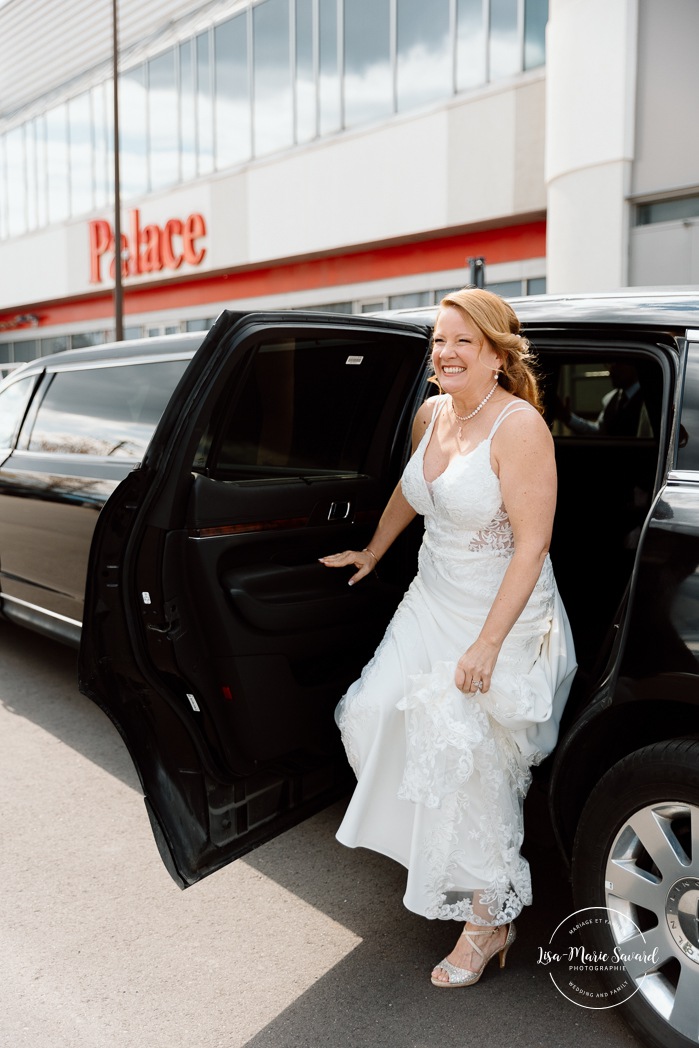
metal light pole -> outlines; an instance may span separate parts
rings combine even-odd
[[[472,285],[478,288],[484,288],[485,282],[485,258],[481,256],[479,257],[468,257],[470,281]]]
[[[118,45],[117,0],[112,0],[113,44],[113,118],[114,186],[114,227],[115,261],[114,310],[115,318],[115,337],[117,341],[123,340],[123,298],[122,275],[121,226],[120,184],[119,106],[118,101]]]

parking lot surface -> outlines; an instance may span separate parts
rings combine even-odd
[[[402,908],[403,869],[379,855],[342,848],[333,837],[344,807],[338,804],[183,893],[174,885],[162,865],[151,834],[136,775],[122,741],[104,714],[76,690],[76,652],[7,624],[0,624],[0,807],[3,813],[0,1016],[0,1044],[21,1048],[358,1048],[456,1048],[467,1044],[488,1048],[555,1046],[633,1048],[638,1044],[615,1011],[585,1010],[562,998],[537,960],[539,946],[545,947],[558,921],[572,910],[567,882],[547,827],[543,798],[536,786],[528,801],[526,850],[533,867],[535,903],[518,921],[518,938],[502,974],[493,962],[478,985],[458,993],[441,993],[429,984],[430,967],[452,948],[452,925],[425,921]]]

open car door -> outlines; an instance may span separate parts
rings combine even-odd
[[[347,790],[351,780],[333,718],[335,704],[372,653],[404,589],[407,575],[398,550],[358,586],[348,587],[349,571],[328,569],[317,562],[320,555],[365,546],[406,461],[412,417],[425,393],[428,330],[384,320],[295,313],[242,315],[224,312],[209,333],[170,401],[142,463],[116,490],[99,516],[91,551],[79,664],[79,688],[103,708],[123,736],[139,774],[153,831],[165,864],[178,885],[184,888],[330,803]]]

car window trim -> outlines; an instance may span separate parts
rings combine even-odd
[[[668,472],[667,480],[669,484],[686,485],[695,485],[699,484],[699,470],[691,470],[673,469]]]
[[[137,457],[128,457],[113,455],[99,455],[92,453],[82,453],[59,450],[55,451],[48,451],[17,447],[13,450],[22,456],[23,462],[26,458],[35,460],[42,459],[46,461],[55,462],[57,466],[61,462],[78,464],[83,463],[96,465],[116,463],[129,466],[131,468],[138,468],[144,455]],[[60,469],[56,468],[49,470],[36,470],[36,472],[53,473],[60,475]],[[70,476],[81,475],[70,473]]]
[[[47,363],[45,371],[52,374],[61,372],[102,370],[108,368],[136,366],[143,364],[161,363],[184,360],[191,360],[194,355],[194,351],[182,351],[177,353],[157,354],[152,354],[124,359],[107,359],[103,361],[77,362],[62,364],[55,364]]]
[[[83,371],[125,366],[135,367],[141,364],[166,363],[177,361],[190,361],[196,351],[185,350],[172,353],[130,357],[122,360],[108,359],[101,361],[84,361],[60,365],[48,361],[41,372],[33,390],[12,450],[29,454],[74,455],[78,461],[88,461],[87,455],[60,451],[54,452],[42,452],[29,448],[38,413],[55,377],[59,373]],[[143,454],[137,458],[91,455],[90,462],[117,461],[128,463],[134,468],[142,462]]]

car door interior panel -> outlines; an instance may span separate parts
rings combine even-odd
[[[372,654],[406,586],[406,572],[399,569],[400,545],[361,586],[348,586],[351,570],[331,570],[318,563],[319,556],[366,545],[409,453],[411,422],[427,386],[428,330],[374,319],[288,316],[281,318],[222,318],[203,346],[181,391],[183,403],[168,407],[140,472],[111,503],[103,522],[103,553],[97,540],[92,549],[105,577],[114,570],[114,590],[103,593],[93,632],[106,636],[112,610],[132,639],[134,667],[112,679],[111,713],[122,727],[145,702],[149,721],[162,719],[164,732],[188,732],[194,754],[182,766],[199,761],[206,781],[207,847],[234,847],[237,855],[346,790],[348,769],[332,714],[338,700]],[[196,878],[193,868],[216,859],[187,856],[177,844],[179,829],[167,820],[162,773],[145,782],[152,820],[178,878],[187,883]],[[178,784],[182,805],[199,805],[203,797],[186,775]],[[92,663],[81,686],[88,690],[97,674]],[[150,454],[168,466],[150,474]],[[117,554],[125,528],[129,533],[125,557]],[[135,751],[150,744],[128,732]]]

